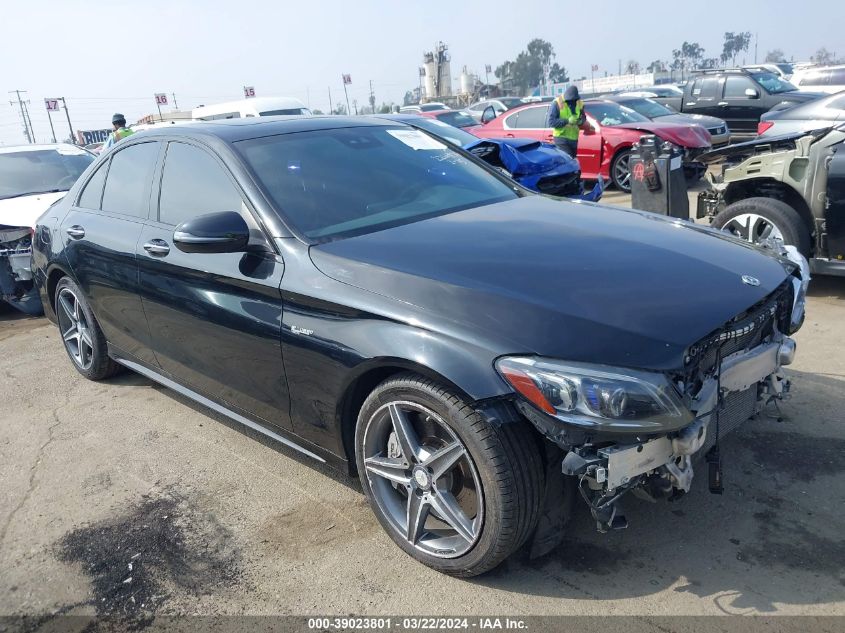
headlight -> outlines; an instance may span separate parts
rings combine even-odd
[[[540,410],[565,422],[607,432],[664,432],[681,428],[691,422],[692,415],[682,402],[678,393],[666,376],[660,373],[634,370],[532,357],[503,357],[496,362],[497,371],[515,390]]]

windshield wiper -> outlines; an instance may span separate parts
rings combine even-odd
[[[61,189],[57,188],[48,190],[38,191],[26,192],[5,196],[0,197],[2,200],[11,199],[33,195],[37,195],[49,193],[65,192],[69,189]]]

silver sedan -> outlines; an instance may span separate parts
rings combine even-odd
[[[774,136],[830,127],[837,123],[845,122],[845,91],[801,104],[790,108],[770,111],[762,115],[758,128],[758,136]]]

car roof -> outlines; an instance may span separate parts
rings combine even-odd
[[[199,137],[216,137],[228,142],[235,142],[255,138],[285,134],[329,129],[384,126],[389,125],[385,120],[372,117],[361,116],[355,117],[326,115],[309,117],[295,116],[282,116],[256,117],[207,121],[185,126],[176,125],[150,129],[143,132],[143,137],[149,139],[157,136],[194,138]]]

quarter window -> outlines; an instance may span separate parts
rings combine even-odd
[[[172,142],[168,147],[162,177],[159,205],[159,221],[171,225],[176,225],[189,219],[204,214],[227,211],[241,212],[243,204],[242,197],[223,168],[209,153],[196,147],[183,143]]]
[[[101,210],[143,218],[147,218],[149,205],[148,188],[158,155],[159,143],[149,142],[130,146],[115,153],[112,158],[105,185],[102,201]]]
[[[106,176],[108,161],[106,159],[89,180],[80,196],[78,206],[87,209],[100,209],[100,205],[103,193],[103,188]]]
[[[542,107],[532,107],[518,111],[518,118],[515,125],[508,124],[512,127],[530,129],[547,128],[547,120],[548,108]]]

